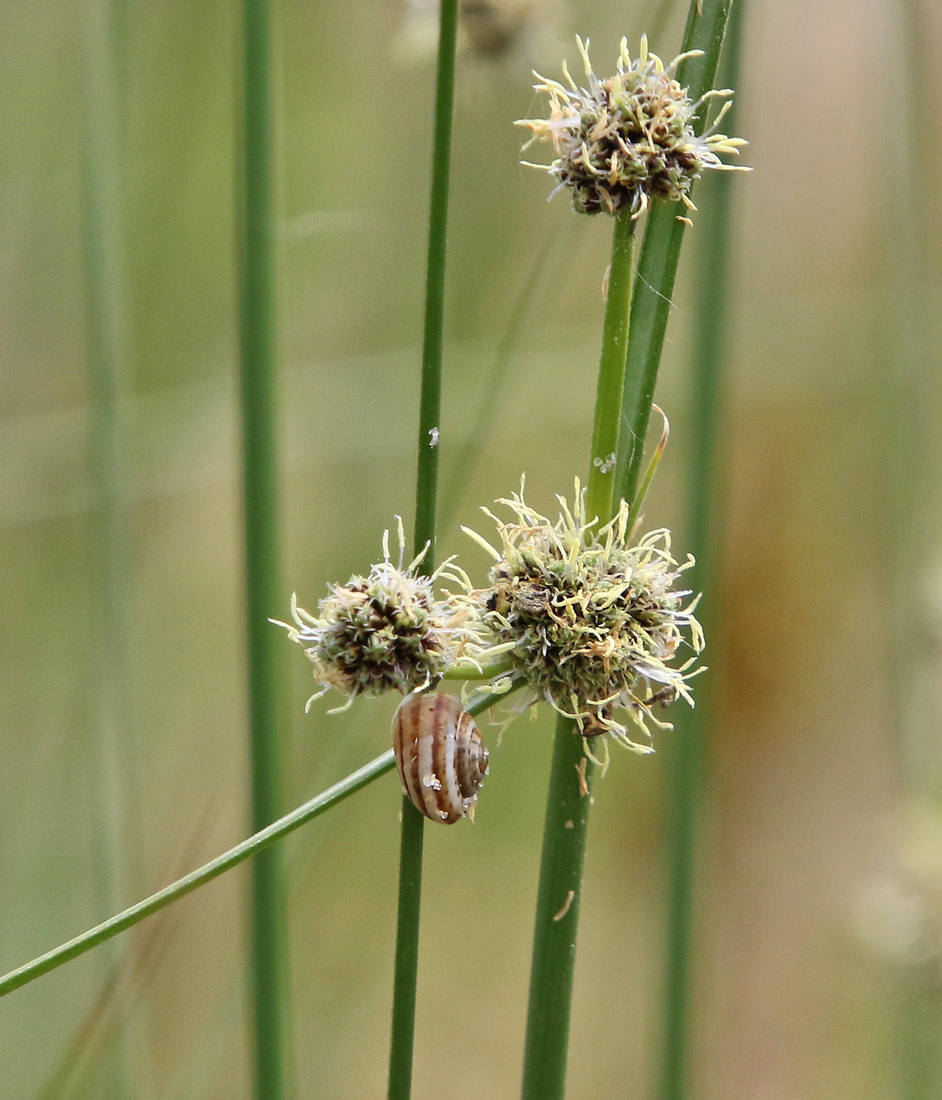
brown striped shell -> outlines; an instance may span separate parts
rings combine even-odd
[[[472,716],[463,710],[456,699],[446,694],[422,693],[407,696],[396,711],[392,726],[394,753],[405,793],[419,810],[432,820],[450,824],[465,816],[474,803],[488,768],[488,754]]]

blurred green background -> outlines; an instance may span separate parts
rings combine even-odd
[[[698,908],[693,1096],[707,1100],[942,1097],[942,1066],[935,1064],[942,983],[942,816],[939,743],[942,594],[939,351],[942,12],[930,3],[799,2],[747,7],[736,132],[748,137],[752,176],[703,181],[697,201],[733,183],[733,288],[723,452],[721,583],[705,596],[719,627],[707,641],[715,708]],[[96,503],[88,377],[86,94],[101,59],[88,35],[93,4],[42,1],[0,5],[0,708],[3,754],[0,776],[0,970],[22,963],[233,844],[248,832],[236,379],[235,205],[237,12],[233,4],[156,1],[118,5],[113,187],[125,548],[121,625],[106,678],[97,659]],[[376,1],[331,5],[277,3],[280,412],[285,561],[281,618],[293,591],[312,609],[330,581],[367,569],[396,513],[411,519],[434,61],[421,8]],[[661,28],[651,46],[669,59],[680,47],[683,4],[507,4],[511,41],[496,52],[466,39],[459,62],[442,445],[444,553],[481,577],[485,556],[456,530],[526,474],[530,503],[545,510],[585,472],[611,222],[571,216],[564,195],[547,206],[548,178],[517,164],[521,135],[510,122],[540,111],[529,68],[556,76],[577,32],[591,37],[598,72],[613,64],[620,35]],[[0,1098],[127,1096],[165,1100],[248,1095],[244,867],[0,1004]],[[517,1095],[551,715],[491,734],[492,770],[474,826],[427,830],[415,1096],[506,1097]],[[299,1097],[376,1098],[385,1090],[395,912],[399,785],[391,775],[289,838],[294,1063]],[[660,1021],[664,890],[664,779],[672,736],[664,734],[652,759],[618,753],[595,794],[569,1072],[573,1099],[652,1095]],[[284,642],[293,705],[286,748],[285,810],[386,749],[394,700],[365,700],[339,717],[301,709],[312,688],[308,664]],[[671,525],[683,553],[689,366],[694,345],[696,217],[682,266],[657,398],[672,420],[672,440],[646,511],[651,526]],[[506,376],[495,386],[493,356],[536,264],[539,278]],[[121,750],[102,764],[102,707],[116,719]]]

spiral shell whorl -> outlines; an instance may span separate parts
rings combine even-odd
[[[450,825],[466,815],[475,801],[488,767],[488,754],[472,716],[463,710],[456,699],[446,694],[420,694],[406,696],[393,718],[393,747],[404,791],[419,811],[432,820]]]

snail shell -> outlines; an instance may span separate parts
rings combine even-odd
[[[472,716],[463,710],[456,699],[446,694],[422,693],[407,696],[396,711],[392,725],[394,753],[405,793],[420,812],[432,820],[450,824],[465,816],[474,803],[488,768],[488,755]]]

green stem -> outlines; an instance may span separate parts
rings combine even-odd
[[[92,618],[88,653],[91,659],[92,711],[98,774],[98,897],[107,912],[136,891],[131,873],[137,830],[132,809],[136,804],[128,705],[130,672],[128,656],[130,634],[127,613],[130,562],[125,481],[128,464],[124,443],[124,347],[121,254],[121,70],[124,41],[117,5],[111,0],[91,0],[85,6],[85,103],[82,154],[85,303],[88,382],[88,449],[94,506],[92,512]],[[133,1020],[105,1058],[99,1085],[104,1092],[134,1092],[134,1074],[144,1063]]]
[[[623,405],[625,422],[629,430],[621,433],[616,480],[619,496],[631,501],[639,479],[647,430],[670,308],[685,226],[677,217],[688,214],[683,204],[659,202],[650,210],[640,254],[631,311],[632,342],[629,349]],[[692,98],[697,99],[713,86],[732,0],[692,0],[682,50],[701,49],[704,54],[681,62],[677,79],[688,88]]]
[[[436,432],[440,429],[441,387],[447,230],[453,115],[457,21],[457,0],[446,0],[442,3],[436,90],[426,280],[423,352],[418,437],[418,457],[414,545],[417,553],[427,542],[429,548],[423,563],[423,571],[430,573],[434,563],[439,457]]]
[[[730,254],[729,243],[732,176],[720,175],[710,181],[709,201],[698,218],[697,293],[691,409],[691,440],[687,476],[688,548],[698,562],[691,583],[714,597],[705,599],[701,619],[708,638],[716,622],[713,613],[717,575],[715,547],[721,510],[721,479],[717,476],[718,447],[723,406],[723,380],[726,349]],[[713,717],[711,683],[701,681],[696,708],[679,710],[667,760],[668,882],[664,1019],[660,1100],[682,1100],[687,1094],[687,1073],[691,1007],[691,963],[699,814],[707,781],[707,740]],[[724,64],[724,86],[736,87],[742,14],[738,6],[731,20]]]
[[[564,1097],[576,942],[590,802],[589,794],[594,768],[583,752],[583,745],[572,721],[561,716],[557,722],[543,839],[529,995],[522,1097],[526,1100],[557,1100]],[[585,792],[582,796],[576,769],[585,763]]]
[[[397,908],[397,926],[388,1090],[390,1100],[409,1097],[411,1093],[415,1022],[421,894],[422,860],[424,844],[424,818],[408,798],[403,796],[401,810],[400,863]]]
[[[80,935],[0,978],[0,996],[5,995],[53,970],[135,925],[140,921],[209,882],[253,856],[258,856],[276,842],[394,768],[393,752],[389,750],[333,786],[209,862],[147,898]]]
[[[460,681],[467,682],[492,680],[496,677],[509,673],[513,667],[512,661],[509,658],[481,665],[461,664],[454,665],[443,674],[442,679],[446,681]]]
[[[437,496],[447,229],[457,35],[457,0],[443,0],[441,5],[437,71],[429,221],[422,372],[419,417],[414,552],[428,545],[422,568],[428,574],[434,568]],[[402,798],[400,860],[388,1092],[389,1100],[408,1100],[411,1094],[424,832],[424,818],[407,797]]]
[[[927,688],[925,667],[911,659],[912,624],[922,616],[923,588],[915,579],[921,576],[937,542],[937,478],[935,457],[936,407],[926,396],[934,390],[937,354],[934,342],[933,238],[925,229],[924,179],[932,173],[932,145],[924,140],[933,127],[935,103],[923,93],[931,79],[934,57],[929,4],[898,4],[885,54],[899,76],[900,95],[894,106],[894,172],[881,191],[882,255],[879,262],[885,276],[881,339],[874,347],[871,368],[880,385],[879,449],[876,460],[883,499],[878,498],[881,537],[875,553],[881,566],[878,583],[883,593],[882,612],[887,704],[888,747],[895,765],[897,796],[904,807],[924,801],[939,808],[938,768],[935,763],[937,724],[922,702]],[[934,964],[925,959],[898,966],[895,1011],[897,1096],[902,1100],[934,1100],[942,1095],[942,1064],[938,1042],[942,1011]]]
[[[156,893],[67,942],[0,977],[0,997],[12,992],[103,943],[252,857],[261,854],[273,844],[391,770],[395,764],[392,749],[388,751],[239,844]],[[467,707],[469,714],[477,715],[508,696],[510,692],[499,694],[479,691],[474,693]],[[521,685],[515,684],[511,690],[515,690]]]
[[[564,1096],[576,941],[593,769],[572,721],[561,717],[557,722],[545,822],[537,901],[522,1090],[523,1100],[555,1100]],[[614,471],[607,459],[617,451],[629,327],[633,224],[627,215],[619,215],[615,221],[587,487],[587,513],[606,523],[614,511]]]
[[[275,413],[275,358],[273,182],[272,152],[273,116],[271,69],[271,16],[267,0],[245,0],[243,8],[243,193],[240,286],[241,395],[246,617],[253,829],[259,830],[273,820],[281,810],[279,747],[280,662],[268,617],[280,601]],[[255,1096],[277,1100],[285,1094],[285,1043],[287,1024],[287,935],[280,853],[271,849],[253,863],[251,925],[251,975],[255,1046]]]
[[[102,898],[110,908],[128,888],[128,846],[131,840],[128,781],[130,774],[126,704],[128,628],[125,611],[128,583],[128,546],[125,505],[122,370],[123,355],[120,254],[120,180],[118,58],[120,42],[112,3],[96,0],[87,5],[85,137],[83,144],[83,208],[89,420],[88,443],[94,501],[94,566],[93,683],[95,691],[94,725],[98,736],[102,822]]]
[[[611,257],[594,416],[586,506],[588,517],[597,516],[603,525],[613,515],[616,483],[614,463],[618,450],[627,357],[629,353],[629,335],[634,224],[627,211],[616,216]]]

